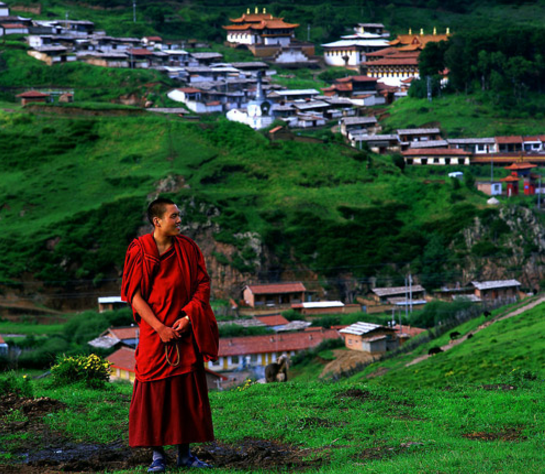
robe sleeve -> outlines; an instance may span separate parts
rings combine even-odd
[[[131,307],[131,302],[136,290],[142,287],[143,275],[143,253],[139,244],[135,241],[133,241],[128,248],[126,255],[122,279],[121,292],[121,300],[127,302]],[[139,314],[132,307],[134,318],[138,323],[140,319]]]
[[[219,335],[218,326],[213,312],[210,305],[210,278],[207,272],[204,258],[198,247],[194,244],[197,262],[197,270],[192,287],[195,288],[190,300],[182,309],[189,317],[191,322],[192,331],[200,352],[206,361],[218,359],[219,343]]]

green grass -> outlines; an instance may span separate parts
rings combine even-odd
[[[474,137],[492,137],[500,135],[530,135],[544,133],[544,117],[510,118],[506,115],[500,115],[495,106],[483,104],[479,95],[452,94],[434,98],[431,103],[426,99],[418,99],[404,98],[397,101],[387,110],[391,115],[381,122],[384,134],[402,128],[426,127],[431,126],[440,127],[445,138]],[[544,95],[538,99],[544,101]]]
[[[388,372],[382,376],[371,380],[372,384],[401,386],[405,385],[411,388],[436,386],[442,388],[445,384],[476,383],[483,380],[504,377],[511,382],[526,374],[536,377],[543,377],[544,369],[544,315],[545,307],[544,303],[524,313],[493,324],[477,333],[471,338],[445,352],[408,367],[404,366],[417,357],[427,354],[429,348],[449,344],[449,332],[458,331],[463,335],[486,322],[483,316],[467,322],[407,354],[401,357],[369,365],[361,372],[352,376],[352,381],[363,381],[370,374],[382,368],[389,368]],[[501,313],[500,309],[492,312],[494,317]]]

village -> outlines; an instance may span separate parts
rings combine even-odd
[[[53,67],[69,62],[78,61],[105,68],[155,69],[182,84],[168,93],[168,98],[182,106],[162,111],[182,115],[220,114],[257,130],[267,129],[277,120],[283,124],[270,128],[268,135],[271,140],[301,140],[299,130],[332,127],[352,147],[380,154],[400,154],[407,166],[490,164],[507,169],[509,174],[504,179],[475,182],[476,188],[491,197],[487,204],[498,205],[494,196],[539,195],[545,192],[541,176],[532,171],[545,163],[545,136],[500,136],[477,138],[446,138],[440,128],[399,129],[392,133],[384,133],[378,119],[378,106],[384,106],[406,96],[412,81],[419,77],[418,61],[420,53],[429,42],[447,41],[451,34],[449,29],[441,33],[410,30],[390,41],[390,34],[381,23],[358,23],[350,35],[342,35],[339,41],[322,44],[323,56],[316,56],[315,44],[296,40],[295,31],[300,25],[275,17],[264,8],[247,11],[224,27],[227,47],[251,51],[254,61],[226,63],[223,54],[207,50],[210,45],[194,40],[164,41],[160,36],[130,37],[112,37],[85,19],[35,20],[12,14],[7,4],[0,2],[0,36],[22,35],[28,45],[28,55]],[[219,388],[248,376],[264,379],[264,366],[315,347],[326,340],[341,339],[349,350],[362,352],[374,358],[393,350],[425,329],[401,325],[401,313],[422,309],[427,302],[465,300],[479,305],[499,300],[510,301],[520,298],[520,283],[515,280],[472,282],[464,287],[444,288],[428,295],[421,285],[372,289],[371,294],[356,298],[356,302],[322,301],[301,282],[250,284],[245,287],[238,302],[231,300],[234,319],[229,324],[268,328],[272,334],[221,339],[220,359],[207,365],[210,388]],[[134,351],[138,341],[138,327],[112,327],[89,343],[92,347],[115,350],[108,358],[112,365],[113,377],[132,381],[134,377]],[[293,68],[345,67],[350,75],[334,80],[331,86],[318,89],[289,89],[273,82],[276,72],[273,66]],[[23,106],[39,103],[73,103],[78,101],[78,90],[31,90],[17,94]],[[349,326],[325,328],[312,326],[312,321],[324,314],[348,314],[363,312],[363,320]],[[124,306],[118,296],[99,298],[99,311]],[[369,323],[366,317],[376,313],[393,314],[390,326]],[[287,310],[299,315],[299,319],[288,320],[283,314]],[[463,179],[463,172],[450,173],[451,178]],[[446,82],[449,71],[439,71]]]
[[[232,300],[231,305],[232,320],[219,322],[220,326],[229,324],[247,327],[260,327],[268,330],[269,334],[262,335],[220,338],[219,360],[208,362],[206,368],[209,388],[215,390],[227,388],[247,380],[265,380],[265,368],[272,364],[280,365],[280,360],[289,362],[292,356],[313,349],[328,340],[338,340],[351,352],[355,352],[360,360],[371,362],[402,346],[406,342],[427,330],[402,323],[412,311],[420,311],[430,301],[465,301],[470,302],[482,309],[515,302],[527,296],[520,289],[521,284],[516,280],[496,281],[473,281],[464,287],[442,288],[429,294],[421,285],[411,284],[401,287],[374,288],[368,295],[356,297],[357,303],[344,303],[340,301],[311,301],[316,296],[314,291],[308,291],[303,282],[293,282],[246,285],[238,302]],[[92,348],[113,350],[107,358],[111,363],[112,378],[133,382],[135,375],[135,351],[139,338],[139,329],[136,325],[128,327],[111,327],[88,343]],[[327,328],[313,325],[314,321],[325,315],[340,315],[361,313],[358,322],[348,325],[338,325]],[[117,296],[98,298],[99,312],[116,310],[127,305]],[[385,325],[368,322],[368,316],[380,314],[392,315],[392,320]],[[276,367],[288,377],[287,367]],[[289,321],[284,315],[289,311],[293,317]]]
[[[440,128],[399,129],[392,133],[384,133],[378,121],[379,107],[405,97],[413,80],[419,77],[418,58],[427,43],[447,40],[451,34],[449,29],[439,34],[434,27],[432,33],[410,31],[391,40],[389,32],[380,23],[358,23],[352,35],[342,35],[339,41],[322,44],[323,57],[315,56],[315,44],[295,40],[295,29],[300,26],[275,17],[264,9],[246,12],[223,27],[226,33],[225,46],[250,50],[255,60],[247,62],[225,63],[221,53],[195,50],[209,47],[195,40],[164,41],[158,36],[138,38],[112,37],[103,31],[96,31],[94,22],[83,20],[34,20],[11,14],[8,4],[0,3],[0,36],[23,35],[30,48],[27,54],[53,67],[66,62],[81,61],[98,67],[155,69],[180,82],[182,86],[168,92],[167,97],[182,106],[160,111],[179,115],[224,114],[230,120],[243,123],[257,130],[268,128],[277,120],[285,123],[269,129],[270,140],[301,140],[299,130],[324,128],[336,122],[333,130],[342,135],[348,145],[380,154],[401,154],[407,166],[488,164],[509,169],[509,174],[504,179],[477,182],[475,187],[489,196],[511,196],[544,194],[541,176],[530,171],[545,164],[545,136],[500,136],[476,138],[446,137]],[[343,67],[358,74],[335,79],[331,86],[323,89],[288,89],[271,81],[276,74],[273,65],[297,68],[317,68],[320,61],[326,67]],[[73,89],[52,91],[31,89],[17,94],[23,105],[40,103],[77,101],[77,93]],[[452,176],[462,180],[462,172]]]

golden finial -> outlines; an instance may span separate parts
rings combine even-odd
[[[449,35],[450,33],[450,28],[448,28],[450,27],[446,28],[446,35]]]
[[[247,13],[249,16],[250,12],[250,10],[248,7],[247,9]]]
[[[433,35],[437,35],[437,30],[435,26],[433,30]]]
[[[258,7],[255,7],[255,14],[258,14]]]
[[[266,14],[266,8],[263,8],[263,14]]]
[[[409,33],[407,34],[412,35],[412,30],[413,29],[409,28]]]
[[[420,34],[421,36],[425,34],[424,33],[423,28],[420,29]]]

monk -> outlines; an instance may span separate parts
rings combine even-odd
[[[178,445],[177,467],[212,467],[190,454],[189,443],[213,441],[214,436],[203,361],[218,359],[219,336],[217,324],[209,303],[210,281],[202,254],[195,242],[180,234],[181,220],[178,207],[170,199],[158,198],[148,206],[147,216],[154,229],[151,233],[135,239],[128,248],[125,261],[121,293],[122,299],[131,305],[134,317],[139,326],[139,342],[136,352],[135,379],[129,415],[129,444],[133,447],[153,447],[153,460],[147,472],[166,472],[166,457],[163,446]]]

